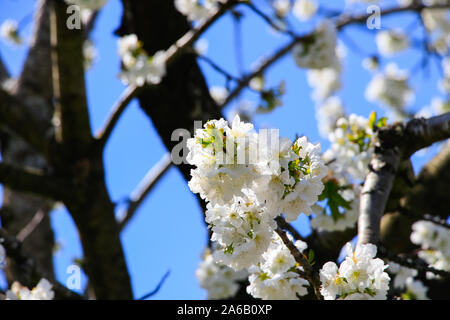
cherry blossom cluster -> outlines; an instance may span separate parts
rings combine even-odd
[[[208,248],[205,253],[201,262],[195,273],[201,287],[207,290],[208,294],[208,299],[214,300],[219,299],[224,299],[235,296],[239,289],[239,282],[247,279],[248,275],[247,270],[236,271],[226,265],[220,264],[214,260],[213,255]]]
[[[276,0],[271,3],[276,13],[277,17],[281,18],[285,18],[288,14],[292,12],[295,17],[301,21],[306,21],[310,19],[317,12],[318,8],[318,3],[313,0],[293,0],[295,1],[287,0]]]
[[[217,261],[238,270],[252,266],[260,262],[262,254],[269,248],[276,226],[274,218],[284,213],[287,221],[294,221],[300,213],[311,214],[312,209],[324,187],[321,179],[326,176],[328,170],[321,159],[320,146],[309,143],[304,136],[293,143],[288,139],[278,137],[278,130],[262,130],[258,133],[254,132],[252,124],[243,122],[236,115],[230,127],[224,119],[208,121],[203,128],[196,130],[195,136],[187,141],[189,151],[187,162],[196,167],[191,172],[190,189],[208,202],[206,214],[206,220],[212,231],[212,239],[219,245],[214,254]]]
[[[26,287],[22,286],[19,282],[15,282],[11,285],[11,289],[6,292],[6,300],[54,300],[54,291],[52,290],[52,286],[50,282],[44,278],[39,281],[39,283],[31,290]]]
[[[329,166],[336,175],[345,177],[349,182],[354,181],[363,181],[368,171],[368,167],[373,151],[373,146],[371,140],[373,133],[373,127],[376,121],[376,114],[372,113],[369,119],[355,114],[351,114],[347,117],[342,117],[337,120],[335,125],[336,129],[328,135],[331,144],[330,148],[324,153],[324,159],[328,162],[330,162]],[[382,125],[380,119],[377,124]]]
[[[428,288],[419,280],[413,278],[418,275],[418,271],[398,264],[394,262],[390,261],[389,264],[388,272],[394,275],[393,287],[399,290],[401,293],[400,297],[404,300],[427,300],[427,294]]]
[[[297,65],[302,68],[315,69],[321,69],[333,66],[336,64],[337,57],[336,52],[337,33],[335,25],[330,20],[323,20],[317,27],[313,34],[295,46],[292,51],[292,54]]]
[[[390,57],[408,48],[410,44],[410,41],[407,35],[403,31],[396,29],[391,30],[383,30],[378,32],[375,39],[378,50],[383,56]]]
[[[319,198],[319,202],[314,207],[314,216],[311,220],[311,226],[318,230],[341,231],[355,226],[358,218],[361,183],[365,178],[368,171],[368,165],[373,153],[372,139],[374,125],[380,127],[385,125],[386,118],[377,119],[374,112],[367,118],[353,114],[340,116],[345,113],[338,97],[333,97],[329,107],[321,109],[323,132],[327,134],[332,146],[323,154],[323,159],[327,163],[329,170],[328,176],[324,179],[325,189]]]
[[[135,34],[130,34],[119,39],[118,44],[118,53],[121,58],[125,70],[120,73],[119,77],[125,84],[129,84],[137,86],[142,86],[146,83],[151,84],[159,84],[166,73],[166,55],[165,51],[158,51],[150,58],[143,48],[142,43]]]
[[[188,20],[193,21],[201,21],[208,18],[210,16],[219,8],[220,2],[225,2],[221,0],[207,0],[203,1],[195,0],[175,0],[174,4],[177,10],[181,13],[186,16]]]
[[[443,78],[439,83],[439,88],[440,88],[442,92],[449,94],[450,92],[450,57],[447,57],[442,60],[442,68],[444,73],[444,77]]]
[[[449,53],[450,41],[450,21],[448,17],[450,13],[450,10],[445,8],[441,9],[425,9],[421,11],[422,19],[428,33],[429,43],[430,48],[431,48],[443,56],[447,55]],[[444,4],[448,4],[448,0],[423,0],[424,5],[428,6],[435,5]]]
[[[262,261],[248,269],[250,273],[249,280],[250,284],[247,288],[247,292],[254,297],[266,300],[296,300],[300,297],[306,295],[308,292],[307,288],[309,285],[308,281],[301,277],[298,273],[303,271],[303,268],[298,265],[291,253],[279,236],[275,232],[272,239],[268,250],[262,256]],[[297,240],[294,244],[301,252],[305,250],[308,245],[304,242]]]
[[[429,221],[421,220],[414,223],[412,227],[412,232],[410,238],[413,243],[420,246],[422,250],[418,253],[418,256],[428,263],[432,267],[439,270],[450,271],[450,229],[439,225]],[[428,278],[435,278],[436,276],[430,272],[426,274]]]
[[[337,59],[334,59],[333,63],[326,67],[318,69],[309,69],[307,72],[307,79],[308,83],[313,89],[312,95],[312,99],[317,102],[321,102],[332,96],[332,95],[342,87],[341,78],[343,60],[345,57],[345,50],[343,46],[337,46],[335,49]]]
[[[395,117],[399,119],[403,119],[404,110],[405,106],[414,100],[414,92],[408,83],[409,75],[409,71],[399,69],[395,63],[389,63],[383,72],[379,72],[375,74],[366,89],[365,95],[368,101],[375,102],[380,104],[390,109]]]
[[[383,259],[375,258],[377,250],[376,246],[372,244],[361,244],[357,245],[354,251],[351,244],[347,242],[346,247],[346,256],[344,261],[338,266],[333,262],[329,262],[325,263],[320,271],[321,288],[321,292],[326,300],[381,300],[386,299],[389,286],[390,276],[384,271],[389,265],[385,265]]]

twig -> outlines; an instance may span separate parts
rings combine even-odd
[[[216,63],[213,61],[208,57],[202,55],[198,55],[197,58],[204,61],[205,62],[210,65],[213,69],[219,73],[220,73],[228,80],[232,80],[236,82],[239,82],[240,80],[239,78],[231,74],[227,71],[221,67]]]
[[[138,92],[138,87],[132,85],[127,87],[116,102],[109,115],[104,126],[103,127],[96,136],[97,138],[98,144],[100,148],[103,148],[107,142],[112,132],[120,117],[123,113],[128,105]]]
[[[323,300],[323,297],[320,292],[320,280],[317,272],[313,268],[307,259],[289,239],[285,231],[278,227],[277,226],[276,232],[280,237],[293,256],[296,261],[303,268],[306,277],[308,281],[313,288],[316,296],[318,300]]]
[[[158,284],[155,288],[155,289],[150,292],[146,294],[137,300],[143,300],[147,299],[152,296],[159,292],[163,284],[167,278],[170,274],[170,270],[168,270],[163,276]]]
[[[20,230],[16,237],[18,241],[22,242],[32,233],[45,217],[45,212],[43,209],[39,209],[34,215],[32,219],[27,224],[24,228]]]
[[[119,229],[123,230],[127,224],[133,217],[140,206],[146,198],[156,184],[168,170],[172,164],[171,157],[170,153],[166,153],[148,172],[133,192],[131,193],[128,208],[123,212],[119,213],[119,216],[123,217],[119,223]]]
[[[292,31],[288,29],[283,28],[273,22],[273,20],[258,8],[252,3],[249,1],[242,3],[245,5],[264,20],[267,24],[269,24],[272,28],[281,33],[283,33],[295,38],[297,35]]]

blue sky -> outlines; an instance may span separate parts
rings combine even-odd
[[[204,299],[207,293],[200,288],[194,274],[206,242],[206,231],[197,202],[181,175],[175,168],[171,168],[150,194],[135,217],[122,233],[122,240],[136,299],[153,289],[167,270],[172,272],[154,299]],[[126,110],[106,147],[105,162],[107,184],[113,201],[119,201],[129,195],[145,174],[161,157],[166,150],[148,118],[134,100]],[[110,0],[99,16],[92,38],[99,53],[98,60],[87,73],[87,89],[92,126],[96,131],[101,127],[111,107],[125,87],[117,77],[120,67],[116,41],[113,31],[118,27],[121,11],[120,0]],[[275,85],[285,79],[287,91],[283,99],[283,105],[269,114],[256,116],[254,121],[257,126],[268,126],[280,128],[280,135],[293,139],[297,133],[305,135],[314,142],[321,142],[324,151],[329,144],[319,136],[314,113],[314,104],[310,97],[311,91],[306,81],[305,72],[297,67],[290,56],[286,56],[273,66],[266,75],[268,85]],[[367,116],[373,110],[383,114],[383,109],[366,101],[364,97],[364,91],[372,76],[361,67],[361,59],[367,54],[376,53],[376,48],[373,39],[376,31],[359,26],[350,26],[344,32],[360,49],[355,51],[348,47],[343,76],[343,88],[339,93],[348,111]],[[246,15],[242,22],[242,56],[246,71],[262,55],[270,54],[277,46],[287,42],[287,38],[271,31],[261,19],[247,10],[241,10]],[[65,210],[61,208],[52,212],[51,216],[57,242],[60,246],[54,257],[57,277],[64,284],[67,278],[66,268],[73,263],[73,259],[82,257],[82,251],[73,222]],[[234,74],[239,74],[235,57],[233,30],[233,19],[227,14],[204,35],[209,44],[207,56]],[[426,74],[420,72],[414,75],[411,82],[416,92],[416,99],[409,110],[417,110],[429,103],[432,97],[439,95],[436,85],[439,75],[434,62],[431,62],[430,72]],[[0,24],[9,17],[20,21],[24,18],[23,34],[29,36],[32,25],[28,23],[35,1],[31,0],[0,0]],[[0,53],[12,74],[17,75],[26,56],[26,46],[14,47],[0,40]],[[415,14],[406,13],[382,18],[381,29],[409,26],[416,18]],[[421,57],[419,51],[410,49],[392,59],[402,68],[412,68]],[[224,78],[202,62],[201,67],[210,86],[221,86],[225,84]],[[308,24],[301,24],[293,18],[292,22],[300,33],[310,30],[317,19]],[[301,215],[295,224],[305,236],[309,231],[305,217]],[[432,155],[431,149],[427,154],[413,157],[416,170]],[[257,97],[252,92],[245,92],[239,97],[257,103]],[[343,1],[322,1],[329,8],[341,8]],[[253,1],[257,5],[263,1]]]

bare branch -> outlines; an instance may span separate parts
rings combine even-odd
[[[145,300],[151,297],[157,293],[158,293],[165,281],[168,277],[170,274],[170,270],[168,270],[163,276],[157,286],[150,292],[139,298],[138,300]]]
[[[128,86],[125,90],[121,95],[118,100],[115,104],[110,113],[103,128],[98,132],[97,137],[98,143],[100,148],[103,148],[107,142],[115,126],[128,105],[136,95],[138,92],[138,87],[134,86]]]
[[[48,210],[47,208],[44,210],[41,209],[36,212],[31,220],[27,224],[24,228],[20,230],[16,237],[18,241],[23,242],[36,228],[43,220]]]
[[[166,153],[148,172],[136,188],[130,195],[130,201],[127,209],[123,212],[119,213],[119,216],[122,217],[119,223],[119,229],[123,230],[127,224],[133,217],[140,206],[157,183],[168,170],[172,164],[171,157],[170,153]]]
[[[253,12],[259,16],[269,25],[275,30],[281,33],[283,33],[295,38],[297,35],[292,31],[274,23],[272,19],[268,16],[252,3],[249,1],[247,2],[243,2],[243,4],[250,8]]]

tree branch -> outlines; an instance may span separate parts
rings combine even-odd
[[[104,126],[103,127],[96,136],[97,136],[97,141],[99,148],[103,149],[107,142],[110,136],[118,121],[128,105],[133,99],[137,95],[139,88],[135,86],[131,85],[131,86],[127,87],[116,102],[109,115]]]
[[[165,281],[168,277],[170,274],[170,270],[168,270],[163,276],[155,288],[150,292],[139,298],[138,300],[145,300],[151,297],[157,293],[158,293]]]
[[[66,23],[67,15],[66,13],[67,5],[64,1],[58,0],[52,0],[50,14],[50,27],[52,55],[52,72],[55,110],[55,115],[59,122],[56,128],[56,140],[63,145],[65,156],[74,159],[79,159],[85,157],[90,150],[92,139],[85,87],[83,52],[82,48],[85,39],[85,35],[84,31],[75,29],[71,30],[67,28]]]
[[[64,184],[54,177],[44,174],[41,170],[32,168],[21,168],[1,162],[0,163],[0,182],[17,191],[27,192],[40,195],[54,199],[61,200],[63,196]]]
[[[121,232],[133,217],[140,206],[144,201],[153,188],[168,170],[172,165],[171,157],[170,153],[167,153],[151,168],[136,188],[130,195],[130,201],[128,207],[125,211],[120,213],[119,216],[122,217],[119,223],[119,228]]]
[[[298,264],[303,268],[306,277],[313,289],[316,296],[318,300],[324,300],[320,292],[320,280],[318,274],[309,263],[307,259],[289,239],[285,231],[278,227],[277,226],[276,232],[280,237],[295,259]]]
[[[431,144],[450,137],[450,112],[442,115],[426,119],[413,119],[405,124],[397,123],[378,130],[375,136],[375,151],[369,166],[370,171],[367,176],[361,193],[360,212],[358,222],[358,243],[370,243],[377,244],[380,239],[380,223],[396,175],[397,169],[401,161],[410,157],[414,152]]]

